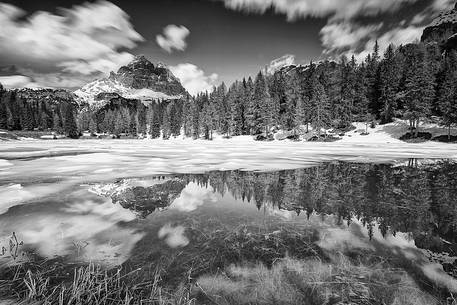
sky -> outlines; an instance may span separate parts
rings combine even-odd
[[[18,0],[7,0],[0,3],[0,81],[6,88],[27,87],[46,87],[76,89],[95,79],[101,78],[132,60],[135,55],[143,54],[154,63],[166,63],[192,95],[222,82],[229,83],[246,76],[253,76],[273,60],[286,55],[289,62],[293,60],[298,64],[346,55],[362,60],[371,51],[377,39],[382,50],[392,43],[397,45],[419,40],[424,27],[430,23],[439,12],[453,8],[456,0],[154,0],[144,1],[122,0],[105,1],[49,0],[32,1]]]

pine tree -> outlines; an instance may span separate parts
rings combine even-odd
[[[128,128],[130,136],[136,136],[138,133],[138,128],[137,130],[138,124],[138,118],[135,112],[133,111],[132,110],[129,114],[129,128]],[[114,128],[114,124],[112,124],[111,130],[115,129]]]
[[[95,135],[97,132],[97,125],[92,115],[91,114],[89,125],[89,132],[92,134],[90,135]]]
[[[398,89],[399,77],[399,69],[398,64],[395,57],[395,50],[393,45],[389,45],[384,55],[384,58],[380,65],[380,94],[379,101],[382,108],[380,115],[381,115],[381,123],[385,124],[386,123],[392,122],[393,118],[395,114],[396,102],[396,98]]]
[[[452,126],[457,124],[457,52],[451,50],[444,61],[443,82],[440,84],[438,92],[438,107],[441,114],[441,124],[447,127],[448,141],[452,140],[451,139],[451,133],[450,131]]]
[[[250,135],[254,134],[253,125],[254,127],[254,106],[253,97],[254,85],[251,77],[249,77],[245,85],[244,96],[245,113],[244,115],[245,119],[244,132],[245,135]]]
[[[293,131],[294,129],[294,134],[296,134],[296,129],[307,122],[307,115],[305,107],[305,105],[309,103],[306,101],[305,103],[304,99],[308,100],[307,99],[307,96],[303,97],[299,96],[296,103],[294,119],[294,126]]]
[[[149,122],[149,133],[151,137],[151,138],[155,139],[160,137],[160,129],[161,125],[160,118],[160,106],[157,104],[153,104],[151,107],[151,114],[149,117],[150,121]]]
[[[230,115],[229,120],[229,134],[236,136],[241,135],[243,132],[244,116],[243,113],[243,84],[237,81],[231,86],[231,87],[227,95],[227,102],[229,110]]]
[[[409,120],[411,129],[414,129],[414,137],[417,137],[418,133],[418,127],[420,119],[430,114],[431,106],[434,96],[434,80],[429,69],[427,56],[423,47],[424,46],[419,46],[415,57],[411,61],[411,68],[408,75],[406,75],[405,86],[405,104],[406,110],[404,116]]]
[[[59,112],[58,110],[54,112],[53,119],[53,130],[58,133],[60,134],[64,132],[63,131],[62,121],[59,114],[60,110]]]
[[[7,108],[5,104],[0,98],[0,129],[7,129],[8,127],[8,113]],[[1,99],[1,95],[0,97]]]
[[[312,97],[310,102],[311,104],[311,124],[314,131],[317,130],[319,139],[321,135],[321,130],[329,126],[330,121],[330,117],[329,108],[330,106],[328,98],[323,85],[317,77],[314,77],[312,84],[313,92]]]
[[[76,122],[74,114],[73,105],[69,103],[65,103],[67,104],[64,107],[64,131],[68,137],[73,138],[78,138],[79,136],[78,128]]]
[[[346,63],[345,59],[343,57],[341,64],[342,68],[341,83],[341,100],[337,108],[338,124],[338,128],[345,128],[351,125],[353,120],[354,103],[356,98],[356,62],[354,56],[353,56],[350,62]]]
[[[268,136],[268,125],[272,122],[271,110],[267,108],[271,107],[270,97],[268,91],[267,84],[262,72],[259,72],[257,76],[254,85],[253,101],[252,99],[253,106],[252,127],[254,134],[258,134],[265,130],[266,132],[266,136]]]
[[[137,108],[137,116],[136,114],[137,122],[137,133],[140,134],[145,134],[146,132],[146,123],[147,125],[146,118],[146,109],[144,105],[141,101],[138,101]]]
[[[283,73],[277,72],[272,76],[269,87],[270,93],[269,91],[273,104],[272,103],[273,110],[274,124],[279,125],[284,129],[290,128],[290,126],[287,126],[287,112],[288,108],[287,101],[285,79]]]
[[[379,92],[380,82],[379,59],[380,61],[379,52],[379,46],[377,40],[372,53],[367,57],[366,62],[368,90],[368,97],[370,104],[370,112],[379,117],[382,107],[379,103]]]
[[[21,118],[21,125],[22,129],[26,130],[30,130],[29,131],[34,129],[33,115],[32,112],[31,107],[28,103],[24,103],[23,108],[22,106],[23,112]]]
[[[191,105],[191,116],[192,120],[191,125],[192,135],[193,139],[195,139],[199,138],[199,128],[200,130],[199,121],[199,115],[201,108],[199,105],[199,96],[197,96],[196,100]]]
[[[167,106],[166,105],[163,111],[162,131],[162,137],[164,140],[168,140],[170,138],[171,132],[171,127],[170,123],[169,110]]]

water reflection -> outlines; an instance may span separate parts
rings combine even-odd
[[[313,213],[336,216],[338,224],[349,224],[356,218],[368,229],[368,234],[373,237],[375,226],[384,237],[389,234],[396,235],[397,232],[411,232],[417,244],[422,247],[438,250],[456,251],[457,235],[457,164],[449,162],[432,163],[418,166],[417,161],[404,166],[373,164],[329,163],[317,167],[304,169],[266,173],[258,173],[237,171],[227,172],[214,172],[203,175],[184,175],[182,179],[195,182],[205,188],[210,187],[223,196],[228,192],[236,199],[252,203],[260,210],[264,205],[275,207],[275,211],[293,211],[298,215],[303,212],[309,217]]]
[[[136,266],[144,266],[164,257],[171,258],[169,274],[176,274],[200,254],[225,248],[234,245],[236,252],[231,259],[249,258],[275,261],[275,256],[263,251],[261,246],[249,240],[254,236],[271,243],[276,255],[308,255],[318,253],[367,251],[396,257],[413,263],[429,278],[453,291],[457,291],[457,282],[448,275],[455,275],[457,250],[457,164],[445,161],[437,162],[407,161],[399,165],[383,164],[327,163],[311,168],[262,173],[258,172],[233,171],[123,179],[108,183],[85,185],[73,188],[63,188],[59,195],[43,192],[25,205],[21,200],[23,193],[11,191],[22,188],[14,185],[1,186],[0,191],[9,198],[0,215],[0,243],[5,245],[11,232],[17,232],[29,251],[41,257],[64,257],[67,262],[81,262],[97,261],[109,266],[129,263]],[[231,245],[228,235],[246,239],[247,243],[241,250],[238,241]],[[284,234],[286,225],[296,229],[292,239]],[[314,246],[303,248],[303,240]],[[284,244],[278,243],[277,236],[282,236]],[[32,184],[25,189],[33,193]]]

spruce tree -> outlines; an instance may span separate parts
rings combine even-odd
[[[59,114],[60,111],[56,110],[54,113],[53,118],[53,130],[59,134],[61,134],[63,131],[62,121]]]
[[[434,96],[434,80],[429,69],[428,59],[423,46],[419,45],[416,54],[411,61],[411,67],[405,81],[405,117],[409,120],[411,129],[414,129],[414,137],[417,137],[418,133],[418,127],[420,119],[430,114],[431,107]]]
[[[67,136],[74,139],[79,137],[78,127],[77,126],[74,114],[73,105],[69,103],[65,103],[67,104],[64,107],[64,131]]]
[[[328,127],[330,123],[330,115],[329,111],[330,105],[328,97],[325,91],[324,87],[321,82],[317,77],[313,78],[312,86],[313,94],[310,102],[312,107],[311,108],[311,125],[313,128],[313,130],[318,132],[319,139],[321,135],[321,130]]]
[[[32,131],[34,128],[33,116],[31,106],[26,102],[25,101],[22,108],[23,110],[21,118],[21,125],[22,129]]]
[[[341,128],[345,128],[351,125],[353,118],[354,104],[356,97],[356,62],[354,56],[353,56],[350,62],[346,63],[347,62],[343,59],[341,63],[342,72],[341,75],[341,100],[336,109],[337,113],[338,127]]]
[[[370,112],[379,117],[382,107],[379,102],[380,73],[379,68],[379,59],[380,61],[379,52],[379,46],[377,40],[372,53],[367,57],[366,62],[368,90],[368,97],[370,104]]]
[[[394,45],[390,45],[385,52],[383,60],[380,65],[380,94],[379,101],[382,108],[380,113],[381,119],[381,123],[385,124],[386,123],[392,122],[393,118],[395,114],[396,104],[396,100],[398,88],[399,78],[399,69],[398,64],[395,58],[395,50],[393,46]]]
[[[308,98],[299,96],[296,103],[294,119],[294,124],[293,131],[294,129],[294,134],[296,134],[296,130],[300,128],[300,126],[306,123],[307,123],[307,115],[305,107],[306,104],[308,104],[306,100],[306,102],[303,100]]]
[[[92,115],[91,114],[89,125],[89,131],[91,135],[95,135],[97,132],[97,125]]]
[[[149,133],[152,139],[155,139],[160,137],[160,129],[161,125],[160,118],[160,105],[154,103],[151,107],[151,112],[149,124]]]
[[[8,113],[7,108],[5,104],[1,99],[1,96],[0,99],[0,129],[7,129],[8,127]]]
[[[438,107],[441,114],[441,124],[446,127],[447,127],[448,141],[452,140],[451,139],[451,127],[457,124],[457,51],[450,51],[444,61],[443,80],[439,87],[438,94]]]
[[[171,132],[171,126],[170,121],[169,110],[167,106],[165,106],[163,110],[162,133],[162,137],[164,140],[168,140],[170,138]]]
[[[258,134],[265,130],[266,132],[266,136],[268,136],[268,124],[272,121],[271,113],[269,108],[271,104],[270,103],[267,85],[263,73],[259,72],[256,78],[254,85],[253,102],[253,110],[252,119],[251,123],[254,125],[252,127],[254,134]]]
[[[254,86],[253,82],[251,77],[249,77],[246,83],[245,88],[244,98],[245,110],[245,116],[244,114],[245,119],[244,134],[246,135],[250,135],[254,134],[254,132],[253,128],[255,119],[255,115],[254,111],[255,107],[253,98]]]

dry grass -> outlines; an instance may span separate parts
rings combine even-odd
[[[121,268],[108,271],[95,265],[72,268],[68,271],[67,265],[48,261],[43,266],[31,263],[15,267],[9,267],[8,273],[2,272],[0,278],[0,298],[20,300],[22,304],[95,304],[140,304],[173,305],[208,304],[223,305],[264,305],[269,304],[332,305],[354,304],[393,305],[443,305],[438,299],[420,289],[404,268],[392,268],[393,264],[385,259],[364,252],[348,257],[340,253],[323,253],[315,243],[317,236],[311,231],[305,230],[298,225],[293,228],[271,228],[261,231],[258,227],[240,226],[236,228],[226,228],[219,224],[202,228],[192,227],[188,230],[194,242],[183,251],[177,251],[170,255],[163,253],[152,261],[150,257],[138,257],[140,262],[151,262],[151,266],[138,269],[133,265],[129,271]],[[457,305],[455,301],[447,304]]]
[[[440,302],[430,295],[420,290],[414,282],[405,272],[395,269],[378,269],[371,267],[354,265],[348,259],[341,255],[338,259],[329,263],[324,263],[318,260],[297,260],[287,258],[279,261],[270,268],[260,264],[252,266],[247,265],[239,266],[234,265],[217,275],[202,276],[198,280],[196,286],[201,298],[205,298],[214,304],[222,305],[287,304],[319,305],[326,304],[357,304],[426,305],[440,304]]]
[[[3,296],[9,299],[15,298],[21,304],[42,304],[77,305],[126,304],[187,305],[195,304],[193,299],[190,295],[190,283],[181,285],[172,291],[162,288],[161,283],[160,272],[158,271],[147,281],[140,281],[138,274],[141,270],[136,270],[126,273],[120,269],[116,272],[109,272],[93,264],[73,270],[73,281],[56,281],[51,272],[37,271],[33,272],[29,269],[23,273],[23,268],[18,269],[12,279],[0,282],[0,290]]]

